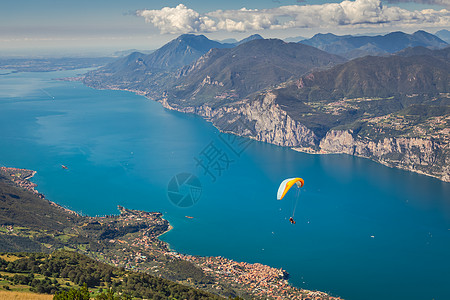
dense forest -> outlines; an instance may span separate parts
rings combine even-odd
[[[0,256],[0,264],[1,280],[11,284],[3,284],[3,288],[9,289],[9,285],[22,285],[29,286],[29,290],[38,293],[57,294],[54,299],[70,299],[63,297],[76,293],[82,294],[84,285],[100,299],[107,299],[108,295],[121,295],[122,299],[135,298],[158,299],[222,299],[215,295],[178,284],[174,282],[147,274],[129,271],[99,262],[81,254],[69,251],[61,250],[50,254],[27,253],[11,254],[4,254]]]

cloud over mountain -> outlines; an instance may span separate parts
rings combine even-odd
[[[159,10],[140,10],[136,12],[136,16],[141,16],[145,18],[146,22],[151,23],[163,33],[182,33],[207,31],[215,31],[214,26],[215,22],[211,20],[206,16],[202,16],[197,12],[188,8],[182,4],[180,4],[174,8],[169,7],[165,7]]]
[[[142,10],[136,11],[136,15],[145,18],[146,22],[150,23],[164,33],[212,32],[221,30],[243,32],[251,30],[298,28],[329,28],[338,26],[351,27],[368,27],[379,26],[380,24],[410,26],[424,25],[435,26],[450,26],[450,10],[445,9],[439,10],[427,9],[419,11],[411,11],[397,7],[384,6],[380,0],[358,0],[352,1],[346,0],[339,3],[327,3],[319,5],[292,5],[266,9],[250,9],[242,8],[238,10],[219,10],[201,14],[181,4],[174,8],[166,7],[159,10]],[[435,3],[448,1],[449,0],[410,0],[412,1],[433,2]],[[411,1],[409,0],[390,0],[400,2]]]

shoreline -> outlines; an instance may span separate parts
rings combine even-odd
[[[168,227],[167,231],[164,232],[158,235],[157,236],[158,239],[162,236],[174,229],[174,228],[167,219],[165,219],[162,217],[160,218],[164,221],[165,221],[169,224]],[[168,244],[170,250],[170,244],[164,241],[161,241]],[[161,215],[163,216],[165,215]]]
[[[269,144],[282,147],[289,148],[295,151],[310,154],[320,155],[325,154],[346,154],[351,156],[370,160],[381,165],[395,169],[404,170],[413,173],[427,176],[438,180],[442,182],[450,182],[450,175],[446,175],[442,177],[413,168],[406,165],[397,165],[391,161],[387,160],[376,159],[376,157],[371,157],[362,155],[354,154],[347,153],[340,151],[333,152],[322,149],[318,151],[311,147],[289,146],[285,146],[274,143],[267,141],[260,140],[254,137],[242,135],[231,131],[225,131],[221,129],[215,125],[213,120],[200,112],[198,112],[196,107],[188,107],[181,109],[177,107],[172,106],[167,103],[167,98],[163,98],[162,100],[157,100],[153,98],[148,95],[144,95],[144,97],[152,101],[159,102],[165,108],[169,110],[175,111],[187,114],[192,114],[198,116],[202,118],[206,121],[212,124],[219,132],[224,133],[232,134],[241,137],[247,138]],[[142,92],[137,92],[133,90],[123,89],[112,89],[115,90],[122,90],[135,93],[141,96]]]
[[[111,243],[119,245],[133,254],[129,256],[118,256],[112,252],[105,252],[101,260],[110,264],[131,269],[135,269],[157,276],[163,277],[161,273],[170,274],[170,270],[165,270],[165,260],[174,261],[182,261],[192,264],[207,276],[215,280],[211,283],[205,284],[193,283],[188,280],[175,280],[181,283],[193,287],[216,293],[223,296],[219,291],[231,290],[251,298],[268,299],[282,299],[286,297],[299,300],[308,298],[326,300],[340,300],[340,297],[334,297],[324,292],[307,290],[294,286],[288,281],[289,275],[287,271],[281,268],[275,268],[265,264],[242,262],[220,256],[199,256],[180,253],[172,248],[169,243],[159,238],[175,228],[164,218],[162,213],[127,209],[119,205],[120,214],[101,217],[81,216],[75,212],[47,199],[34,188],[38,185],[29,181],[37,171],[14,168],[0,167],[0,175],[10,180],[12,184],[29,191],[47,201],[52,205],[68,213],[85,218],[86,224],[98,222],[105,224],[111,221],[127,224],[147,224],[132,235],[107,240]],[[100,252],[93,250],[81,251],[98,260]],[[151,255],[155,256],[154,262],[149,264],[144,258]],[[155,264],[161,271],[155,270]]]
[[[434,178],[444,183],[450,183],[450,181],[445,180],[435,175],[429,174],[419,170],[412,170],[405,167],[398,166],[394,166],[390,164],[386,161],[381,161],[371,158],[359,155],[353,155],[343,152],[328,152],[324,150],[317,151],[309,148],[295,147],[291,147],[289,148],[297,152],[314,155],[347,155],[353,157],[364,159],[367,159],[383,166],[394,169],[401,170],[409,172],[420,175],[423,175],[429,177]]]
[[[9,167],[0,167],[0,175],[4,176],[17,186],[26,190],[32,193],[38,197],[49,202],[53,206],[57,207],[69,213],[77,216],[81,216],[80,214],[74,211],[64,207],[54,202],[47,199],[44,194],[41,193],[36,190],[37,184],[36,184],[29,180],[37,173],[37,171],[26,169],[15,168]]]
[[[376,158],[360,155],[341,152],[332,152],[324,150],[315,150],[310,147],[288,146],[282,146],[267,141],[263,141],[251,136],[246,136],[230,131],[224,131],[214,124],[213,120],[198,112],[196,107],[187,107],[182,109],[169,105],[166,98],[158,99],[152,97],[147,93],[143,91],[130,89],[125,89],[114,87],[108,88],[94,88],[100,90],[117,90],[131,92],[137,95],[144,96],[146,99],[160,103],[166,109],[183,113],[195,115],[200,117],[209,123],[221,133],[226,133],[266,143],[277,146],[289,148],[295,151],[310,154],[320,155],[325,154],[345,154],[356,157],[370,160],[387,167],[406,171],[434,178],[442,182],[450,182],[450,178],[448,175],[440,177],[436,175],[420,170],[409,167],[408,166],[396,165],[389,161],[383,160],[377,160]],[[84,85],[89,86],[83,83],[83,77],[78,78]]]

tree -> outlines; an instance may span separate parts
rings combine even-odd
[[[67,291],[63,291],[59,292],[54,295],[53,300],[88,300],[90,299],[90,295],[86,284],[84,284],[82,288],[79,289],[73,288]]]
[[[97,296],[96,297],[95,299],[98,300],[129,300],[133,299],[129,296],[127,295],[117,295],[110,289],[109,291],[103,292]]]

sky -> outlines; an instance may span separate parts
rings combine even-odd
[[[161,1],[125,0],[121,1],[107,0],[1,0],[0,5],[0,56],[55,55],[78,55],[82,56],[111,54],[117,51],[130,49],[147,50],[156,49],[183,33],[205,34],[210,39],[221,40],[233,38],[238,40],[256,33],[266,38],[310,37],[317,33],[352,34],[383,34],[394,31],[402,31],[408,33],[423,30],[433,33],[441,29],[450,29],[450,0],[258,0],[243,1],[165,0]]]

